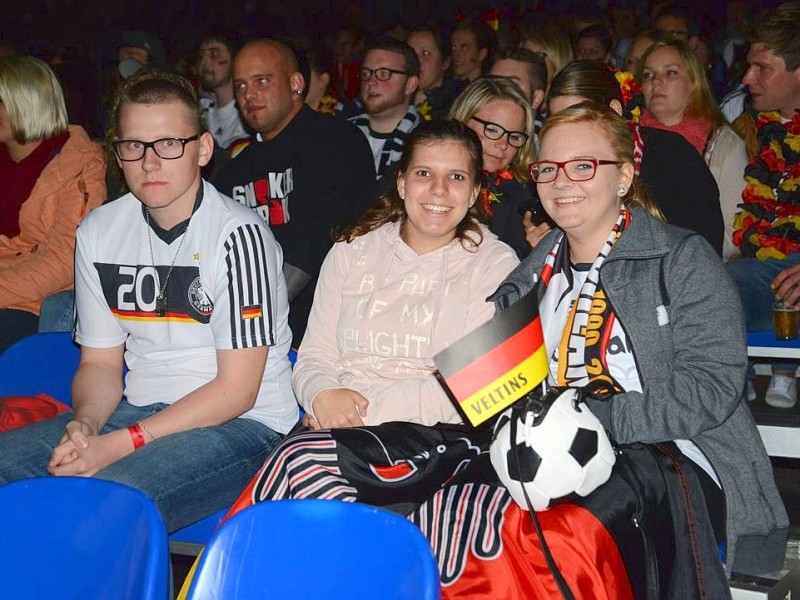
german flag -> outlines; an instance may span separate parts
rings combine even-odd
[[[438,369],[435,376],[470,423],[476,426],[499,413],[532,390],[548,375],[547,353],[545,349],[536,293],[532,291],[509,308],[433,357]]]
[[[245,320],[262,317],[263,313],[261,305],[250,305],[241,307],[241,319]]]

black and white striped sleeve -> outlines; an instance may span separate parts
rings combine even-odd
[[[217,340],[228,338],[233,349],[275,345],[275,300],[277,280],[274,240],[266,234],[264,227],[254,224],[243,224],[233,231],[225,242],[225,261],[227,294],[220,296],[222,306],[215,306],[215,312],[220,311],[216,322],[219,329],[214,332]],[[226,326],[227,332],[222,331]]]

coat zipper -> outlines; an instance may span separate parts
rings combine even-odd
[[[648,600],[657,600],[660,596],[660,577],[658,565],[653,545],[650,537],[643,527],[643,513],[640,496],[636,489],[636,510],[631,519],[632,524],[640,534],[644,548],[645,556],[646,596]]]

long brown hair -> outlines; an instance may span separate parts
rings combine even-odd
[[[444,143],[457,143],[466,149],[470,159],[470,166],[473,186],[477,186],[483,166],[481,144],[477,134],[464,124],[456,120],[434,120],[421,124],[406,137],[401,158],[398,164],[397,178],[402,177],[410,164],[415,150],[420,146]],[[335,236],[335,242],[352,242],[355,238],[366,234],[388,223],[400,222],[403,228],[407,217],[404,200],[400,196],[394,181],[388,191],[353,224],[347,227]],[[478,222],[477,207],[473,205],[456,228],[455,236],[466,249],[476,248],[482,241],[483,237]]]
[[[622,106],[622,96],[619,84],[614,75],[607,66],[597,61],[589,60],[576,60],[565,66],[553,79],[548,98],[548,102],[559,96],[577,96],[598,104],[608,106],[612,100],[617,100]]]

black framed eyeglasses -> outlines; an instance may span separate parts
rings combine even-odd
[[[373,69],[364,67],[358,70],[358,77],[360,81],[369,81],[374,76],[377,81],[387,81],[395,74],[404,75],[408,75],[407,72],[384,67]]]
[[[498,140],[507,135],[508,142],[512,147],[519,148],[525,145],[529,138],[528,134],[523,132],[507,130],[498,124],[481,119],[474,116],[470,118],[482,124],[484,128],[483,132],[486,138],[493,140]]]
[[[133,162],[143,159],[147,149],[150,147],[159,158],[167,160],[173,160],[180,159],[184,154],[186,144],[198,140],[201,134],[197,134],[188,138],[163,138],[150,142],[146,142],[139,140],[119,140],[112,143],[117,156],[121,161],[128,162]]]
[[[621,165],[624,161],[603,160],[591,158],[583,158],[564,161],[540,161],[534,162],[529,165],[529,173],[532,181],[536,183],[548,183],[555,180],[559,169],[563,170],[569,180],[575,182],[581,182],[590,180],[595,177],[598,166],[607,165]]]

